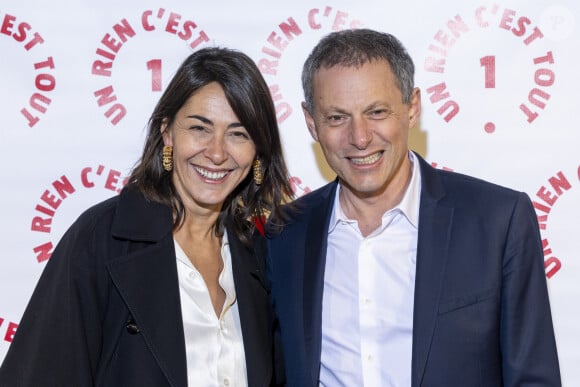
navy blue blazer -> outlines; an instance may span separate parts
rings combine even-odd
[[[63,236],[41,276],[0,370],[0,387],[123,386],[157,386],[187,387],[187,371],[185,346],[173,235],[171,208],[148,201],[139,193],[126,189],[120,194],[87,210]],[[257,234],[253,248],[244,246],[232,230],[228,229],[234,279],[241,323],[249,386],[269,386],[275,384],[274,347],[273,341],[274,323],[265,277],[265,239]]]
[[[412,387],[473,386],[561,386],[560,375],[543,262],[543,254],[536,216],[528,195],[463,175],[435,169],[419,157],[422,186],[420,204],[413,328],[412,361]],[[281,232],[269,235],[267,265],[274,307],[280,326],[288,386],[317,386],[320,368],[322,299],[328,227],[337,185],[335,181],[299,199],[297,210]]]

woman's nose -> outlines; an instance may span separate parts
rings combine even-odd
[[[217,136],[213,136],[211,140],[207,142],[207,147],[204,153],[206,157],[210,159],[214,164],[218,165],[224,162],[228,158],[225,144],[224,137],[219,135]]]

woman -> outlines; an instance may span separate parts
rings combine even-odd
[[[267,85],[252,60],[241,52],[220,48],[205,48],[190,55],[180,67],[156,106],[149,123],[149,130],[142,156],[120,195],[105,201],[86,211],[64,235],[43,272],[0,371],[0,386],[267,386],[276,384],[274,332],[275,327],[264,278],[264,239],[259,234],[265,215],[280,213],[279,205],[291,196],[274,109]]]

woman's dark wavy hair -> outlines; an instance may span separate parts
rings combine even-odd
[[[178,111],[197,90],[213,82],[220,84],[230,105],[241,123],[247,130],[256,147],[256,157],[262,161],[263,180],[260,185],[255,184],[251,172],[225,200],[215,228],[216,235],[223,236],[226,221],[231,221],[236,234],[244,243],[249,244],[256,227],[256,221],[264,225],[262,220],[271,214],[278,219],[286,219],[280,209],[280,205],[291,200],[293,192],[288,179],[289,175],[284,159],[274,105],[268,86],[252,59],[242,52],[226,48],[208,47],[194,52],[182,63],[158,102],[149,120],[147,137],[141,159],[133,169],[128,181],[128,185],[139,190],[148,199],[171,207],[174,215],[174,229],[179,228],[184,221],[185,213],[183,202],[179,196],[172,181],[172,173],[164,170],[162,166],[162,152],[163,144],[161,126],[165,119],[169,128],[172,124]]]

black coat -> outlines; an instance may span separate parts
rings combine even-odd
[[[173,236],[171,210],[166,206],[146,201],[141,194],[125,189],[122,193],[87,210],[67,231],[55,249],[37,285],[0,370],[0,386],[60,387],[65,386],[124,386],[188,386],[184,338]],[[242,244],[233,232],[228,232],[244,345],[249,386],[273,386],[274,371],[273,320],[264,278],[265,244],[262,237],[256,236],[253,252]]]

